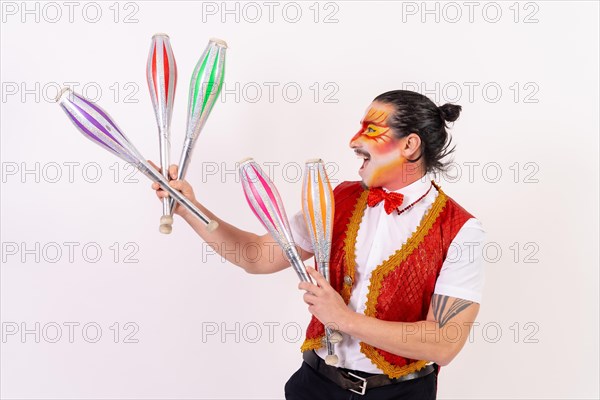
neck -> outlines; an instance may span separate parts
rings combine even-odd
[[[382,186],[389,191],[395,191],[403,188],[419,180],[425,176],[426,172],[423,168],[409,164],[403,168],[399,178]]]

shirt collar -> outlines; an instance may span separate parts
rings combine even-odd
[[[404,199],[403,203],[406,204],[410,203],[416,200],[420,197],[424,195],[429,189],[431,185],[433,179],[427,172],[425,175],[416,181],[404,187],[394,191],[391,191],[384,188],[383,187],[384,191],[389,192],[399,193],[403,195]]]

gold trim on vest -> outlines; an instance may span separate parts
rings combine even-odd
[[[382,283],[387,275],[402,264],[411,253],[420,245],[445,206],[447,197],[438,185],[433,185],[438,191],[438,196],[415,231],[403,245],[397,251],[381,264],[374,269],[371,276],[367,298],[366,308],[364,312],[365,316],[377,317],[376,307]],[[355,251],[359,227],[365,211],[368,191],[365,191],[358,201],[346,233],[345,250],[347,275],[354,276],[356,268]],[[377,348],[360,341],[361,352],[370,359],[372,363],[391,378],[399,377],[424,368],[428,361],[424,360],[416,361],[410,364],[399,367],[390,363],[378,352]],[[348,291],[348,301],[351,294],[351,286]]]
[[[355,279],[355,241],[362,218],[367,204],[368,190],[363,190],[363,191],[357,201],[346,229],[346,237],[344,243],[344,250],[345,264],[347,267],[344,273],[346,277],[347,275],[353,283]],[[341,295],[347,305],[348,304],[351,296],[352,285],[343,285]],[[353,240],[348,240],[350,236]]]
[[[371,275],[367,297],[365,315],[377,318],[377,305],[383,281],[389,274],[402,266],[412,253],[422,244],[450,200],[437,184],[432,181],[433,186],[438,190],[438,195],[434,202],[422,219],[420,224],[407,241],[392,255],[374,269]],[[364,188],[356,200],[345,228],[345,237],[342,244],[343,259],[340,263],[342,281],[339,290],[344,301],[348,304],[350,299],[354,282],[356,267],[356,241],[359,229],[367,204],[368,190]],[[360,351],[377,367],[392,379],[420,370],[426,366],[427,361],[419,360],[400,366],[391,363],[386,359],[385,352],[363,342],[360,342]],[[307,337],[302,346],[300,351],[315,350],[323,346],[324,332],[312,339]],[[346,283],[351,279],[352,285]]]

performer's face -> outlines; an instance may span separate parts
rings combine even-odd
[[[395,185],[402,175],[402,166],[406,160],[401,153],[401,145],[404,140],[395,137],[387,121],[395,110],[393,105],[374,101],[369,107],[361,122],[361,128],[350,141],[350,147],[354,149],[359,158],[364,160],[359,172],[364,184],[369,187],[387,187]]]

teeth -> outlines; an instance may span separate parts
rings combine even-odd
[[[359,153],[355,153],[355,154],[358,159],[369,160],[370,158],[369,156]]]

